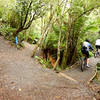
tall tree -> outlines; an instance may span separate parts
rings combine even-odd
[[[43,42],[48,33],[49,27],[50,27],[53,18],[53,14],[54,14],[53,9],[52,9],[52,4],[50,4],[50,15],[46,25],[44,26],[44,28],[42,27],[41,28],[43,28],[43,29],[41,29],[41,31],[42,33],[41,33],[41,36],[33,51],[32,57],[34,57],[35,54],[37,49]],[[44,24],[42,23],[42,25]],[[44,29],[44,30],[43,30]]]
[[[62,62],[62,65],[64,69],[66,66],[66,64],[73,64],[75,61],[76,56],[77,58],[77,47],[80,37],[80,33],[82,29],[82,27],[83,27],[85,23],[88,18],[87,17],[93,10],[100,6],[100,4],[99,0],[93,0],[93,2],[92,2],[89,0],[88,1],[87,3],[86,0],[72,0],[70,3],[71,6],[69,11],[68,14],[68,19],[66,29],[67,27],[66,36],[66,47],[64,51]]]
[[[47,1],[45,0],[16,0],[16,12],[18,15],[20,19],[20,22],[15,33],[14,32],[14,36],[18,35],[18,33],[24,30],[26,30],[31,26],[32,22],[38,18],[39,18],[44,15],[45,12],[47,8],[46,9],[46,4],[48,0]]]

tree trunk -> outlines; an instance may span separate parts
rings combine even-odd
[[[17,29],[15,33],[13,35],[15,38],[19,33],[19,31],[20,33],[23,29],[24,28],[21,28]]]
[[[36,52],[36,51],[44,39],[46,35],[48,32],[48,28],[47,28],[45,33],[43,33],[39,41],[36,45],[33,51],[32,56],[33,58],[34,56]]]
[[[43,40],[44,36],[44,34],[42,34],[42,36],[39,41],[36,45],[33,51],[32,57],[34,57],[34,56],[36,52],[36,51],[40,45]]]
[[[51,6],[50,11],[51,11],[48,23],[42,34],[42,36],[39,41],[36,45],[33,51],[32,57],[34,57],[35,54],[37,49],[45,38],[48,33],[49,27],[51,24],[51,22],[53,18],[53,14],[54,12],[52,10],[52,5],[49,6]],[[42,27],[41,26],[41,28],[42,28]],[[41,29],[41,31],[42,31],[42,30]]]
[[[70,28],[71,24],[71,19],[69,14],[68,19],[68,28],[66,34],[66,44],[65,49],[63,55],[61,66],[63,70],[65,68],[67,63],[66,62],[68,58],[67,56],[69,55],[67,54],[68,48],[68,42],[70,30],[71,26]]]
[[[58,43],[58,48],[57,55],[57,59],[53,69],[55,70],[57,65],[58,65],[60,58],[60,49],[61,41],[60,43],[61,39],[61,30],[62,22],[60,25],[60,30]]]
[[[70,33],[66,32],[66,45],[63,55],[62,62],[61,66],[63,70],[66,66],[67,55],[68,45],[68,34]]]

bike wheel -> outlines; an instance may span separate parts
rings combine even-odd
[[[94,54],[95,59],[96,58],[98,53],[97,50]]]
[[[82,59],[81,62],[81,70],[83,73],[84,69],[84,59]]]
[[[96,53],[94,53],[94,58],[96,58]]]

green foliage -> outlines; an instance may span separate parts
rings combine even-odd
[[[43,68],[52,68],[51,64],[50,66],[50,61],[48,60],[46,60],[37,56],[35,56],[35,60],[36,58],[43,66]]]
[[[16,29],[9,26],[10,25],[2,24],[0,27],[0,31],[1,35],[2,35],[6,38],[10,40],[14,41],[13,33],[17,30]]]
[[[52,34],[49,34],[45,41],[47,49],[48,48],[53,48],[51,49],[56,48],[57,48],[57,46],[58,36],[54,33],[50,33]],[[54,39],[54,37],[55,37],[55,38]]]
[[[27,41],[32,44],[36,37],[37,38],[38,38],[37,35],[31,34],[29,34],[28,39]]]
[[[60,32],[58,25],[53,26],[55,25],[52,26],[53,32],[52,33],[48,33],[48,35],[44,41],[43,44],[43,48],[44,48],[47,49],[45,48],[52,49],[57,49],[58,45],[59,32]],[[64,37],[66,30],[66,29],[64,25],[63,25],[61,29],[62,35],[62,37],[61,42],[62,42],[60,47],[63,48],[65,47],[65,41],[64,43],[65,37],[65,35]]]
[[[25,40],[32,44],[34,40],[35,39],[39,39],[41,37],[40,28],[40,19],[38,19],[33,22],[35,23],[32,23],[31,27],[25,31],[23,31],[24,40]]]
[[[100,83],[100,63],[97,63],[97,74],[94,79],[95,81]]]
[[[25,39],[23,38],[25,38],[23,33],[21,31],[18,35],[19,44],[20,43]]]
[[[13,7],[8,13],[8,18],[7,22],[9,23],[11,27],[16,28],[18,28],[20,23],[20,19],[18,14],[13,10]]]
[[[93,57],[95,55],[90,51],[89,53],[90,57]]]
[[[17,47],[17,49],[20,49],[25,47],[24,43],[20,43],[17,45],[14,44],[15,47]]]
[[[57,66],[56,69],[56,71],[61,71],[62,70],[61,66]]]
[[[0,7],[0,18],[2,18],[2,9]]]
[[[15,10],[20,19],[20,22],[19,27],[28,27],[28,25],[31,25],[32,21],[37,19],[44,15],[47,8],[46,5],[48,0],[46,1],[47,0],[43,0],[41,3],[41,0],[36,1],[38,0],[16,0],[16,9]]]

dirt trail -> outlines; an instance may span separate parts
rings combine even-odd
[[[81,69],[80,66],[76,68],[71,69],[67,71],[62,72],[66,75],[67,75],[72,78],[78,81],[78,82],[85,83],[89,83],[94,77],[96,73],[96,65],[99,61],[100,63],[100,58],[96,58],[92,57],[91,59],[90,57],[90,63],[89,64],[90,68],[85,69],[83,72],[79,69]]]
[[[66,72],[58,74],[53,71],[49,69],[43,69],[41,65],[33,59],[30,56],[32,52],[32,48],[26,48],[22,50],[18,50],[14,47],[11,46],[8,41],[4,40],[3,37],[0,37],[0,100],[95,100],[94,97],[94,92],[88,88],[89,87],[81,83],[80,85],[80,81],[75,78],[77,76],[72,77],[70,73],[69,75],[69,72],[67,72],[68,74],[67,76]],[[77,74],[75,71],[75,75]],[[83,75],[85,72],[82,73]],[[81,72],[79,70],[80,74]]]

